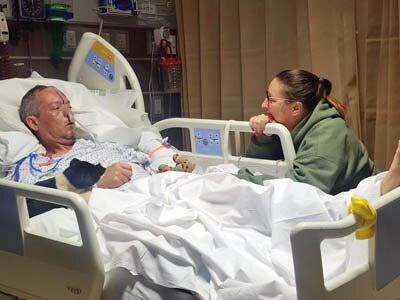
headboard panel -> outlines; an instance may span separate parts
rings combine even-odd
[[[75,52],[68,71],[68,81],[83,83],[88,89],[127,89],[126,81],[128,81],[131,89],[135,90],[137,95],[135,103],[135,108],[145,112],[143,97],[140,85],[136,75],[129,63],[121,53],[105,40],[99,36],[90,32],[83,33],[83,35]]]

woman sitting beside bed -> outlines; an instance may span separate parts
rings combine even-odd
[[[354,188],[364,178],[379,173],[369,158],[366,148],[344,121],[345,107],[330,96],[332,86],[329,80],[303,70],[294,69],[281,72],[270,83],[266,93],[266,97],[262,104],[263,114],[252,117],[249,122],[254,134],[247,149],[246,156],[263,159],[282,159],[283,156],[279,141],[276,136],[266,136],[262,134],[267,123],[274,122],[282,124],[290,131],[296,153],[292,168],[288,171],[285,177],[290,178],[296,181],[311,184],[332,195]],[[259,183],[272,176],[253,176],[248,170],[242,170],[239,177]]]

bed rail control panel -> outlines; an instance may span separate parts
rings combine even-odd
[[[115,69],[114,54],[106,47],[98,41],[96,41],[91,48],[87,55],[85,60],[86,64],[90,66],[95,72],[99,74],[108,81],[113,82],[115,78]]]
[[[215,155],[220,156],[223,154],[222,147],[221,131],[216,129],[194,128],[195,150],[196,153],[200,154]]]
[[[74,53],[68,72],[68,81],[83,83],[87,88],[96,89],[113,89],[117,90],[129,88],[136,91],[135,104],[135,108],[141,111],[145,111],[143,96],[140,84],[135,73],[126,59],[120,52],[104,39],[93,33],[89,32],[85,32],[82,36],[77,48]]]
[[[281,142],[284,156],[284,160],[262,160],[234,155],[230,145],[240,145],[240,133],[252,133],[247,121],[221,120],[214,120],[187,118],[171,118],[157,122],[154,126],[160,131],[171,128],[185,128],[189,130],[192,152],[188,151],[180,151],[181,154],[186,156],[194,162],[196,166],[204,170],[209,166],[221,164],[233,164],[240,168],[246,167],[253,172],[259,172],[279,177],[283,177],[292,164],[295,157],[295,152],[292,140],[289,132],[283,125],[275,123],[268,124],[265,129],[264,134],[274,134],[278,136]],[[233,138],[234,143],[231,143]]]

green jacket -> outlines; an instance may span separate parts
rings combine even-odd
[[[320,101],[312,113],[305,117],[294,129],[291,133],[296,155],[292,168],[287,172],[285,177],[290,178],[296,181],[311,184],[332,195],[354,188],[363,179],[379,172],[369,158],[366,148],[340,116],[337,110],[324,101]],[[257,137],[253,135],[246,153],[246,157],[251,157],[267,159],[283,159],[282,149],[277,136],[265,136]],[[261,184],[264,180],[275,178],[269,175],[253,175],[248,169],[241,169],[237,177]]]

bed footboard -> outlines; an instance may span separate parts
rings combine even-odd
[[[81,197],[74,193],[14,182],[0,179],[0,263],[2,270],[0,274],[0,290],[7,293],[26,299],[55,299],[59,300],[76,299],[100,299],[104,280],[104,268],[91,217],[87,205]],[[68,206],[74,210],[78,223],[82,241],[81,246],[67,241],[59,240],[31,231],[25,198],[26,197]]]
[[[400,225],[400,187],[379,198],[373,205],[377,212],[377,222],[375,228],[375,236],[368,241],[368,252],[369,262],[348,271],[324,283],[320,244],[325,239],[344,237],[350,234],[363,225],[363,220],[352,214],[337,222],[326,222],[322,223],[306,222],[298,224],[291,233],[291,240],[296,282],[298,300],[318,299],[323,300],[342,300],[347,299],[358,300],[399,299],[400,291],[400,238],[398,232]]]

